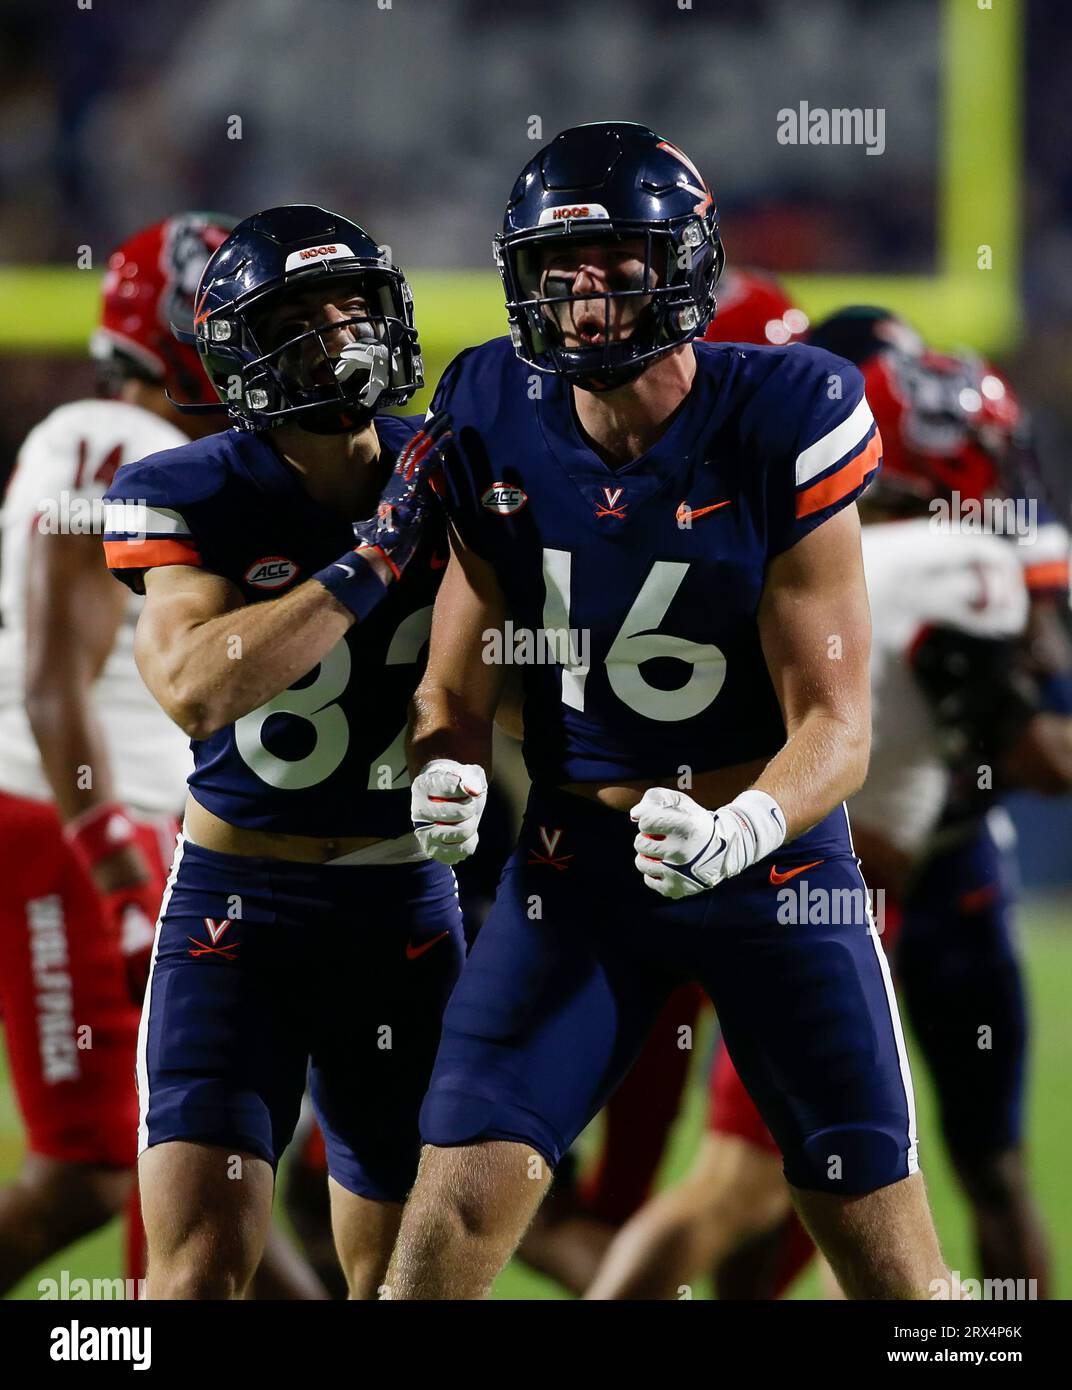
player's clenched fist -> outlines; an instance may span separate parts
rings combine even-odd
[[[445,758],[429,762],[413,782],[411,793],[411,814],[415,835],[425,856],[451,866],[472,854],[478,844],[478,825],[487,797],[487,779],[480,765],[464,765]]]
[[[630,813],[639,831],[634,841],[635,863],[650,888],[666,897],[676,899],[702,892],[743,871],[778,848],[786,836],[785,819],[775,800],[765,793],[752,788],[712,814],[683,792],[658,787],[649,789]]]

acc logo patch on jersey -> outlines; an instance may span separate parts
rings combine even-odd
[[[520,487],[499,482],[495,482],[486,490],[481,498],[481,503],[484,508],[498,515],[512,515],[520,511],[527,504],[528,496]]]
[[[248,568],[244,575],[245,583],[260,588],[272,590],[281,588],[290,583],[298,572],[298,566],[292,561],[284,557],[276,556],[268,556],[257,561]]]

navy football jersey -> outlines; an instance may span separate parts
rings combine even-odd
[[[430,515],[418,550],[380,604],[297,683],[207,739],[191,741],[195,767],[188,784],[197,801],[229,824],[278,832],[322,836],[397,836],[411,830],[404,739],[408,703],[422,672],[434,600],[448,552],[439,509]],[[145,569],[170,563],[201,566],[232,581],[251,604],[277,597],[340,557],[355,544],[351,524],[314,500],[262,434],[232,429],[119,468],[106,500],[105,556],[114,575],[141,593]],[[385,416],[376,420],[386,472],[421,421]]]
[[[696,773],[773,755],[785,741],[785,728],[760,645],[756,614],[769,561],[846,505],[866,487],[881,462],[881,443],[856,367],[819,349],[697,343],[695,383],[658,443],[637,461],[612,469],[588,446],[576,423],[570,387],[561,379],[531,372],[504,337],[464,353],[447,369],[434,404],[453,413],[454,440],[448,452],[446,501],[461,537],[496,570],[512,614],[497,657],[522,663],[526,762],[535,782],[677,777],[686,766]]]

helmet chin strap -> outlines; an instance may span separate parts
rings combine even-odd
[[[604,373],[594,372],[590,374],[569,374],[568,379],[579,388],[596,394],[600,394],[629,384],[638,378],[672,349],[673,345],[669,345],[664,350],[642,361],[623,364],[609,369]]]
[[[337,406],[326,405],[321,411],[314,411],[300,419],[300,428],[309,433],[319,435],[338,435],[354,433],[365,429],[375,418],[375,411],[364,407],[354,406],[347,409]]]

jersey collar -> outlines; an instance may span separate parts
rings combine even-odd
[[[619,467],[611,468],[585,440],[575,414],[571,384],[559,377],[543,378],[544,392],[537,402],[537,417],[546,447],[589,505],[602,531],[619,529],[639,507],[691,473],[705,458],[707,446],[725,409],[721,389],[724,373],[717,361],[697,353],[697,368],[692,385],[662,437],[644,454]]]

